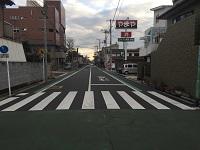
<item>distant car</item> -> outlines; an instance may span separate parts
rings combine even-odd
[[[68,70],[72,69],[72,64],[70,63],[66,63],[64,66],[65,71],[66,70]]]
[[[138,65],[135,63],[129,63],[127,64],[123,64],[121,72],[122,72],[122,73],[127,75],[128,74],[137,74],[138,70]]]

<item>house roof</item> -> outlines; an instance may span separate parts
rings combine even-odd
[[[158,19],[162,19],[165,20],[169,18],[184,8],[189,7],[187,6],[195,2],[197,2],[200,0],[182,0],[182,1],[175,5],[170,9],[158,17]]]
[[[164,8],[171,7],[173,6],[171,5],[163,5],[153,8],[149,9],[152,11],[156,11]]]

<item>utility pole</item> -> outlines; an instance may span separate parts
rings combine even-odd
[[[111,19],[109,20],[110,24],[110,47],[112,44],[112,20]]]
[[[127,54],[128,42],[124,42],[124,48],[125,54],[124,52],[125,56],[125,63],[127,60]],[[129,20],[129,18],[128,16],[126,20]],[[125,32],[127,32],[127,29],[125,29]]]
[[[44,6],[42,11],[44,18],[44,68],[45,72],[44,70],[45,76],[44,81],[47,82],[48,78],[48,59],[47,61],[48,57],[47,40],[47,23],[48,13],[47,15],[48,11],[47,13],[48,7],[46,1],[44,1]]]
[[[110,18],[110,58],[111,70],[112,72],[112,47],[111,49],[112,41],[112,20]]]
[[[111,71],[112,69],[112,47],[111,49],[112,41],[112,21],[115,21],[111,19],[106,21],[109,21],[110,27],[109,31],[110,35],[110,59]]]

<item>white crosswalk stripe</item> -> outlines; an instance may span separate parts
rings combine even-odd
[[[130,108],[137,109],[146,109],[136,101],[130,96],[125,92],[123,91],[118,91],[118,94],[132,107]]]
[[[192,110],[195,108],[192,108],[183,104],[179,102],[169,98],[156,92],[150,91],[149,93],[167,102],[184,110]]]
[[[29,110],[32,111],[42,110],[51,102],[62,92],[55,92],[53,93],[40,102],[36,105]]]
[[[2,101],[0,101],[0,106],[4,105],[17,99],[18,98],[20,97],[11,97],[9,98],[8,98]]]
[[[156,108],[159,109],[171,109],[166,106],[158,102],[153,99],[138,91],[133,91],[133,93],[140,97],[147,102],[152,105]]]
[[[59,105],[57,108],[57,110],[62,110],[69,109],[74,99],[77,94],[77,91],[73,91],[75,92],[69,92],[68,94]]]
[[[119,105],[117,104],[115,100],[112,96],[109,91],[102,91],[102,94],[107,107],[107,109],[120,109]]]
[[[92,91],[86,91],[85,94],[82,106],[82,109],[95,109],[95,107],[94,104],[95,106],[94,101],[94,92]]]
[[[39,97],[44,94],[42,91],[41,93],[37,93],[19,102],[7,108],[2,110],[3,111],[15,111],[25,105],[29,103]]]
[[[23,97],[11,97],[6,99],[2,101],[0,101],[0,106],[1,111],[15,111],[19,109],[22,110],[24,109],[22,107],[26,105],[27,105],[36,99],[41,100],[33,106],[30,110],[30,111],[43,110],[52,102],[55,100],[58,100],[58,97],[62,92],[54,92],[50,94],[44,93],[46,92],[40,92],[42,93],[37,93],[25,98],[18,102],[18,101],[14,104],[5,108],[4,105],[14,101],[18,99],[21,99]],[[85,110],[89,109],[93,110],[95,109],[99,109],[99,107],[103,107],[97,102],[97,106],[95,106],[95,101],[100,101],[104,101],[107,109],[120,109],[121,105],[116,102],[118,102],[113,96],[114,93],[109,91],[98,91],[103,95],[99,97],[95,97],[96,92],[92,91],[86,91],[83,97],[83,102],[79,108]],[[163,95],[153,91],[148,91],[149,94],[145,94],[139,91],[132,91],[135,95],[139,97],[150,105],[154,106],[157,109],[171,109],[169,105],[173,105],[184,110],[195,110],[195,108],[190,107],[186,105],[174,100]],[[68,110],[77,97],[78,91],[71,91],[65,95],[63,95],[63,97],[64,98],[59,100],[60,103],[56,105],[54,109],[59,110]],[[125,91],[116,91],[117,96],[123,98],[119,101],[123,100],[133,109],[147,109],[140,103],[140,99],[138,99],[134,98]],[[167,106],[163,105],[165,104],[160,103],[161,101],[165,102]],[[153,97],[158,97],[154,99]],[[27,108],[25,107],[24,107],[25,110]],[[59,97],[60,99],[62,96]],[[41,98],[42,95],[42,100]],[[160,99],[159,101],[157,100]]]
[[[28,94],[29,93],[19,93],[21,94],[17,94],[17,96],[24,96]]]

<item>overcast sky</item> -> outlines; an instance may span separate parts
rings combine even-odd
[[[115,10],[117,6],[118,0],[62,0],[63,3],[66,10],[66,36],[74,38],[76,45],[80,47],[80,52],[85,55],[92,57],[94,52],[94,46],[98,44],[97,38],[104,40],[104,35],[101,31],[101,29],[108,29],[109,24],[106,20],[112,19],[114,15]],[[160,5],[167,5],[172,4],[172,0],[121,0],[119,10],[116,16],[116,19],[124,19],[128,17],[131,19],[135,19],[138,20],[138,29],[132,31],[136,41],[128,46],[131,48],[143,47],[143,42],[138,39],[143,36],[145,30],[153,25],[153,12],[150,11],[151,8],[156,7]],[[118,31],[113,28],[113,43],[116,43],[120,31]],[[18,5],[25,5],[26,0],[13,0]],[[38,1],[43,1],[41,0],[35,0]]]

